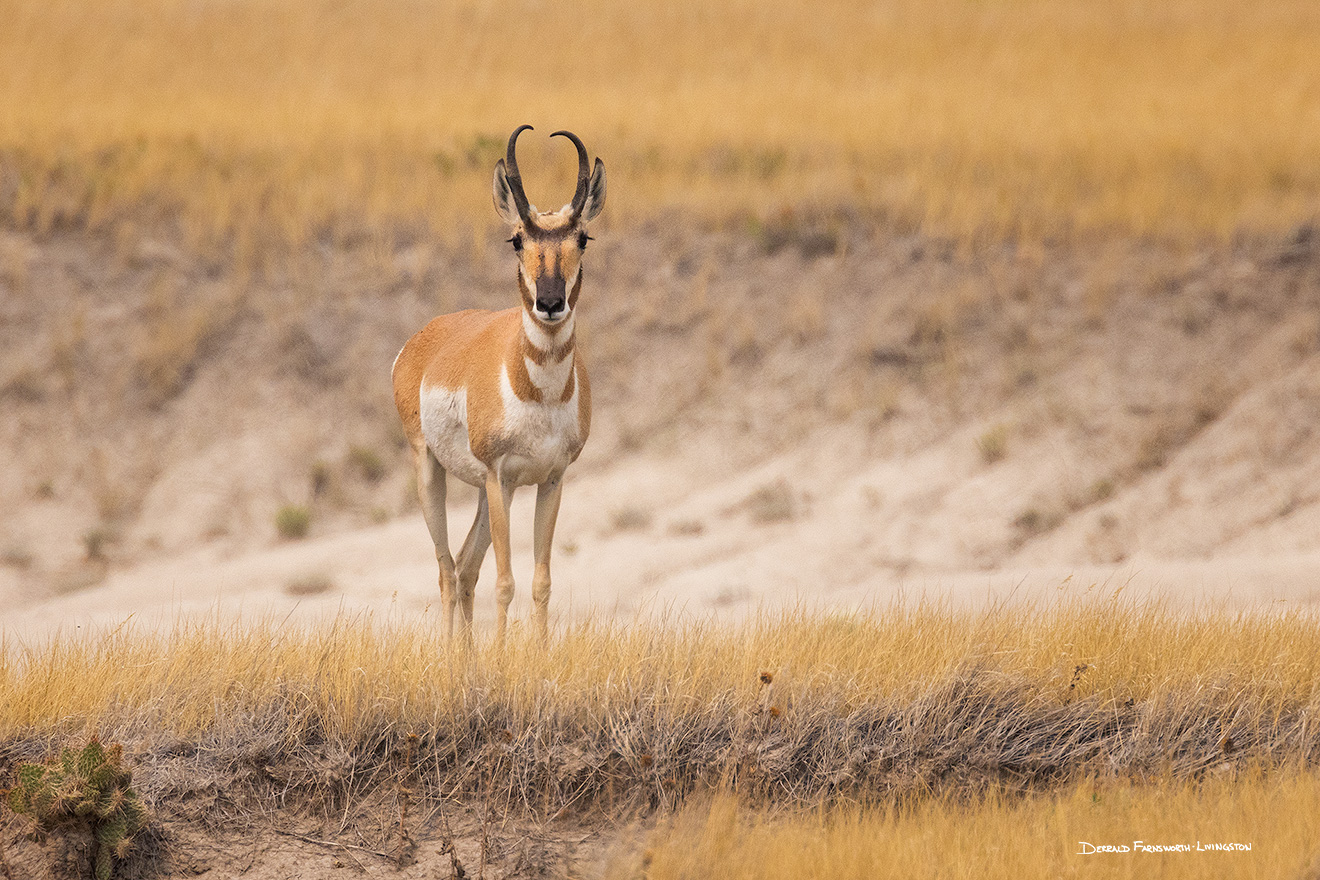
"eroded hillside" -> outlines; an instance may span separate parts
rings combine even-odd
[[[1284,238],[1194,247],[1123,241],[973,247],[885,231],[848,218],[807,220],[789,215],[770,227],[706,230],[648,226],[602,230],[588,257],[582,333],[598,401],[593,433],[565,503],[565,567],[579,566],[624,599],[644,591],[722,607],[774,594],[863,593],[952,574],[1047,566],[1113,565],[1131,557],[1183,560],[1319,552],[1320,240],[1307,226]],[[116,241],[77,231],[43,235],[9,232],[3,238],[0,441],[7,464],[0,479],[1,585],[27,601],[123,583],[128,571],[201,552],[229,561],[264,553],[315,557],[271,572],[268,587],[286,589],[299,564],[330,572],[334,588],[335,554],[354,532],[416,545],[411,479],[387,388],[390,363],[406,336],[440,310],[512,305],[510,258],[496,239],[316,247],[258,272],[194,258],[163,236]],[[311,536],[300,543],[280,539],[275,518],[290,504],[309,508]],[[261,566],[237,583],[261,585]]]

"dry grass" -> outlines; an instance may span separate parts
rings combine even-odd
[[[1271,776],[1249,773],[1197,782],[1166,780],[1148,785],[1082,783],[1048,795],[1019,798],[997,792],[975,799],[934,798],[870,810],[845,809],[779,817],[749,809],[728,798],[688,808],[653,832],[642,855],[615,863],[606,876],[671,880],[706,877],[752,880],[763,878],[975,878],[984,880],[1078,876],[1158,876],[1164,878],[1314,877],[1320,865],[1320,835],[1313,820],[1320,808],[1320,775],[1312,771]],[[1133,847],[1139,839],[1145,846],[1186,844],[1193,852],[1087,852],[1081,844]],[[1251,844],[1251,851],[1194,851],[1219,842]]]
[[[122,627],[91,639],[5,646],[0,674],[0,755],[29,758],[88,730],[125,742],[152,774],[141,789],[158,804],[203,776],[254,788],[255,795],[304,796],[310,803],[342,803],[398,778],[391,757],[415,733],[418,798],[479,796],[542,816],[586,808],[675,806],[695,791],[730,790],[746,797],[799,805],[1053,787],[1089,775],[1147,780],[1312,762],[1320,752],[1320,732],[1310,720],[1320,708],[1320,625],[1309,613],[1185,615],[1106,600],[1054,609],[963,613],[929,607],[849,617],[793,613],[731,627],[581,624],[558,636],[547,651],[516,638],[504,655],[487,645],[469,659],[446,651],[433,627],[436,614],[382,622],[347,617],[310,629],[194,623],[161,635]]]
[[[1173,0],[1169,2],[1061,0],[969,4],[960,0],[816,4],[738,0],[693,6],[578,0],[547,10],[528,0],[508,4],[313,0],[284,4],[166,0],[7,0],[0,40],[0,214],[7,223],[42,230],[83,224],[127,237],[163,218],[177,225],[189,247],[252,261],[272,245],[429,226],[454,239],[491,224],[488,174],[509,129],[525,120],[539,127],[525,147],[524,171],[536,202],[568,198],[572,152],[543,135],[562,125],[577,130],[611,167],[611,221],[648,217],[673,206],[713,219],[755,215],[780,239],[831,242],[813,226],[799,237],[783,208],[860,210],[899,225],[960,233],[1051,235],[1076,229],[1202,236],[1244,229],[1274,231],[1314,217],[1320,204],[1320,68],[1311,61],[1320,35],[1320,12],[1307,0]]]

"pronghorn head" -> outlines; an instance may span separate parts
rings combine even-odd
[[[606,179],[603,163],[597,157],[593,170],[589,170],[587,151],[579,138],[569,131],[558,131],[550,135],[567,137],[576,148],[579,162],[576,190],[571,203],[554,212],[539,212],[530,204],[524,191],[515,156],[516,142],[521,132],[533,128],[522,124],[509,137],[506,159],[498,160],[494,171],[493,194],[496,212],[512,229],[511,242],[519,257],[519,285],[524,309],[538,323],[555,326],[568,318],[575,308],[582,281],[581,268],[582,255],[589,239],[585,225],[600,213],[605,199]]]

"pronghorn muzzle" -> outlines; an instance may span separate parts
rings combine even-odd
[[[566,283],[564,277],[557,275],[544,275],[536,279],[536,287],[535,306],[538,316],[553,321],[558,319],[566,309]]]

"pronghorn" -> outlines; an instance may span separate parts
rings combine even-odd
[[[582,358],[575,345],[575,311],[582,283],[582,255],[589,239],[585,225],[602,211],[606,189],[605,170],[599,157],[589,174],[587,151],[578,137],[564,130],[550,135],[567,137],[576,148],[579,168],[573,201],[556,212],[537,212],[525,195],[515,156],[517,137],[532,126],[522,125],[508,139],[506,159],[495,163],[493,196],[497,213],[511,228],[521,306],[500,311],[466,310],[435,318],[404,345],[392,369],[395,402],[413,454],[419,498],[437,555],[445,628],[452,639],[454,606],[461,601],[464,638],[471,642],[474,589],[487,548],[494,543],[497,570],[498,642],[503,643],[514,584],[510,561],[509,506],[516,486],[538,485],[534,522],[535,567],[532,585],[536,624],[542,641],[547,637],[551,547],[565,469],[579,457],[590,428],[590,387]],[[479,489],[477,515],[455,563],[449,551],[445,503],[447,472]]]

